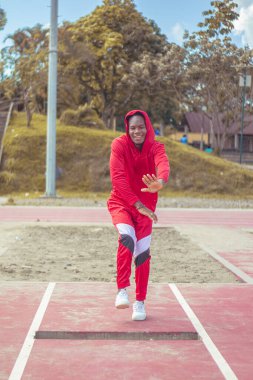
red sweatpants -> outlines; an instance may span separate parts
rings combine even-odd
[[[109,201],[108,204],[108,208],[111,214],[113,222],[119,233],[119,242],[117,254],[117,283],[118,289],[124,288],[129,286],[130,282],[132,259],[134,259],[135,267],[136,299],[139,301],[144,301],[146,297],[147,291],[150,267],[150,248],[152,228],[152,222],[148,217],[141,215],[134,207],[130,210]]]

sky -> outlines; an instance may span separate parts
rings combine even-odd
[[[137,10],[149,19],[153,19],[158,25],[163,33],[167,35],[169,41],[182,45],[182,37],[185,29],[191,32],[197,31],[197,23],[203,20],[202,12],[211,8],[210,5],[211,0],[135,0]],[[0,48],[4,46],[4,42],[5,37],[20,28],[33,26],[37,23],[44,25],[49,25],[50,19],[50,0],[0,0],[0,5],[6,12],[8,21],[3,31],[0,32]],[[233,33],[233,40],[239,46],[244,46],[247,44],[253,49],[253,0],[235,0],[239,7],[240,18],[235,22],[235,30]],[[64,21],[75,21],[79,18],[92,12],[97,6],[102,4],[103,0],[58,0],[58,4],[59,25]]]

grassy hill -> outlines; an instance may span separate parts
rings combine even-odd
[[[168,195],[172,192],[181,195],[195,195],[240,197],[247,198],[253,197],[253,171],[245,169],[235,164],[199,151],[191,147],[172,141],[168,138],[158,138],[165,144],[171,166],[171,176],[167,188],[163,191],[163,195]],[[101,131],[88,128],[69,126],[64,126],[57,122],[57,166],[63,169],[63,175],[57,182],[57,190],[59,194],[83,195],[87,192],[109,193],[110,189],[109,169],[108,165],[111,141],[120,134],[109,131]],[[34,115],[31,129],[26,128],[25,113],[14,114],[5,137],[4,144],[4,154],[0,174],[0,195],[7,195],[27,192],[32,193],[45,193],[46,131],[46,117],[41,115]]]

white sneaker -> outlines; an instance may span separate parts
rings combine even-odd
[[[127,292],[125,288],[124,289],[120,289],[116,297],[115,303],[115,307],[119,309],[124,309],[129,307],[130,303],[129,301]]]
[[[146,319],[146,315],[144,302],[140,301],[135,301],[135,303],[133,305],[133,309],[132,320],[138,321],[142,321]]]

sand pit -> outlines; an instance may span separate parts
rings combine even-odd
[[[117,233],[114,227],[96,226],[89,226],[77,224],[48,224],[44,223],[18,224],[1,223],[0,248],[0,281],[96,281],[115,282],[117,239]],[[238,282],[235,276],[191,241],[172,228],[154,228],[151,246],[151,256],[152,254],[150,282],[195,283],[233,283]]]

